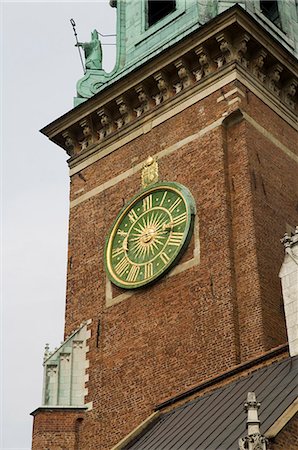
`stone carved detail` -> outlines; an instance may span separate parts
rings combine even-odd
[[[288,235],[288,233],[285,233],[282,239],[280,239],[280,241],[284,246],[285,248],[290,247],[291,247],[292,243],[292,239],[291,236]]]
[[[284,245],[286,253],[287,253],[292,257],[294,261],[298,264],[298,249],[297,251],[298,245],[298,226],[295,227],[295,232],[290,234],[292,235],[291,236],[287,233],[286,232],[281,240],[280,238],[280,242]]]
[[[161,72],[160,72],[156,74],[155,73],[154,78],[157,83],[157,85],[159,92],[156,96],[153,97],[155,101],[155,104],[158,105],[168,99],[171,95],[172,91],[171,86],[165,73]]]
[[[50,350],[49,344],[47,343],[45,344],[44,355],[44,361],[51,355]]]
[[[64,143],[66,151],[69,156],[73,156],[75,154],[75,150],[77,146],[76,140],[75,139],[73,135],[70,131],[66,131],[62,133],[62,137],[64,138]]]
[[[224,67],[229,63],[236,62],[240,65],[268,90],[286,104],[290,110],[295,110],[297,106],[297,92],[298,80],[292,76],[289,69],[285,67],[266,49],[244,30],[240,29],[238,33],[232,29],[215,35],[220,51],[214,49],[214,37],[194,48],[189,50],[187,54],[175,61],[171,62],[161,70],[130,89],[127,93],[116,99],[112,99],[99,110],[88,115],[85,120],[80,120],[68,130],[61,132],[57,139],[71,157],[85,150],[96,142],[102,142],[110,135],[135,119],[140,117],[156,106],[160,105],[174,95],[177,95],[193,83],[198,82],[209,75]],[[99,121],[100,125],[94,130],[91,125]],[[267,55],[270,62],[269,71],[266,67]],[[173,87],[172,80],[177,79],[177,74],[179,79]],[[194,52],[197,58],[197,65],[194,59]],[[77,137],[81,136],[79,143]],[[156,94],[156,85],[158,90]]]
[[[248,48],[247,49],[247,44],[250,40],[250,36],[246,33],[244,33],[240,38],[236,40],[235,45],[235,58],[240,64],[246,68],[248,67],[249,63],[249,62],[246,56]]]
[[[82,133],[84,137],[84,138],[81,142],[80,140],[81,150],[82,150],[86,149],[93,141],[93,134],[91,125],[88,119],[85,119],[80,122],[80,125],[82,129]]]
[[[231,42],[230,39],[226,33],[221,33],[216,36],[216,39],[219,44],[219,50],[220,48],[221,55],[216,59],[217,67],[220,68],[224,65],[229,63],[233,58],[233,56],[234,50]]]
[[[142,179],[142,187],[145,188],[151,184],[159,182],[158,181],[158,164],[156,158],[149,156],[143,165],[141,177]]]
[[[266,450],[267,439],[263,436],[260,434],[253,434],[255,435],[247,436],[239,440],[239,449],[242,450]]]
[[[46,371],[47,376],[52,377],[50,376],[54,376],[58,373],[57,372],[58,369],[56,365],[48,365],[47,368],[47,373]]]
[[[97,112],[98,117],[99,115],[100,122],[102,126],[98,132],[97,131],[99,139],[100,140],[102,140],[110,134],[112,133],[113,129],[113,122],[110,114],[106,108],[103,108],[98,111]]]
[[[265,80],[266,76],[262,70],[263,67],[267,56],[267,52],[263,49],[260,49],[257,53],[257,55],[253,58],[252,63],[252,74],[262,82]]]
[[[151,105],[151,102],[150,97],[147,91],[143,85],[140,85],[135,88],[135,91],[138,97],[138,100],[140,104],[140,106],[135,109],[135,110],[137,117],[139,117],[150,109]]]
[[[129,104],[122,95],[121,97],[117,98],[116,101],[121,117],[115,121],[116,124],[118,129],[122,128],[123,126],[127,124],[131,121],[133,116],[132,114],[132,110]]]
[[[268,72],[267,76],[268,80],[268,86],[271,91],[275,94],[279,96],[280,94],[280,88],[278,87],[278,83],[280,79],[280,75],[283,70],[283,67],[279,64],[275,64],[277,65],[272,66]]]
[[[208,52],[203,45],[201,45],[195,49],[195,53],[198,58],[199,65],[199,69],[195,70],[193,73],[195,76],[196,81],[200,81],[203,77],[207,76],[215,70],[215,66]]]
[[[282,92],[283,101],[292,109],[294,110],[296,105],[295,96],[297,89],[298,83],[297,79],[291,78],[286,84]]]
[[[74,350],[76,348],[82,349],[83,347],[83,341],[73,341],[73,346]]]
[[[60,359],[61,361],[65,361],[69,362],[70,360],[70,353],[60,353]]]
[[[174,85],[175,92],[176,94],[180,92],[181,90],[185,89],[191,85],[193,80],[192,74],[184,60],[182,58],[177,61],[174,64],[178,72],[178,76],[180,80],[181,81]]]

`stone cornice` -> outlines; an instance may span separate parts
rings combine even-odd
[[[58,412],[64,414],[67,412],[74,413],[82,413],[88,410],[88,406],[62,406],[58,405],[60,406],[43,406],[36,409],[29,414],[33,416],[34,416],[40,413],[47,412],[51,413],[56,412]]]
[[[70,157],[69,164],[71,168],[85,156],[101,146],[105,146],[107,141],[142,121],[151,113],[158,114],[166,105],[170,106],[179,97],[184,97],[193,91],[212,84],[216,78],[229,70],[237,70],[242,78],[254,86],[256,95],[263,93],[292,125],[297,123],[297,111],[298,69],[297,60],[289,53],[248,14],[239,7],[233,7],[204,26],[141,68],[127,76],[81,105],[58,119],[40,131],[66,151]]]

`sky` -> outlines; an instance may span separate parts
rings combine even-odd
[[[51,348],[58,346],[63,338],[66,273],[69,198],[69,179],[66,153],[40,133],[40,129],[72,108],[76,82],[82,77],[83,73],[70,22],[71,17],[75,19],[79,41],[89,41],[91,31],[95,28],[102,34],[115,34],[115,9],[110,7],[107,0],[91,2],[19,2],[5,1],[1,3],[1,104],[1,212],[1,259],[2,263],[1,302],[1,411],[0,450],[31,449],[32,421],[30,413],[41,405],[44,345],[49,342]],[[103,48],[103,66],[106,71],[112,71],[115,58],[115,46],[103,44],[116,42],[114,37],[102,38]]]

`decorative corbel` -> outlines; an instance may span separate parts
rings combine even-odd
[[[135,92],[137,93],[138,99],[140,106],[135,109],[135,111],[137,115],[137,117],[139,117],[150,109],[151,105],[151,101],[146,88],[141,84],[135,88]]]
[[[96,112],[100,120],[101,125],[102,127],[97,131],[99,139],[100,140],[102,140],[110,134],[112,133],[113,129],[113,123],[111,115],[107,108],[102,108]]]
[[[247,50],[247,43],[249,42],[250,38],[250,37],[247,33],[244,33],[235,41],[234,45],[235,49],[235,58],[240,64],[246,68],[248,67],[249,63],[248,59],[246,58]]]
[[[295,110],[296,102],[295,95],[297,91],[298,82],[297,79],[293,78],[286,83],[284,88],[282,90],[282,98],[285,103],[292,109]]]
[[[82,150],[86,149],[89,145],[93,143],[93,132],[91,122],[89,119],[82,119],[84,120],[80,121],[80,125],[82,129],[82,133],[84,137],[82,141],[80,141],[81,149]]]
[[[253,58],[251,66],[252,74],[262,82],[265,80],[266,76],[263,72],[262,69],[264,65],[265,60],[267,56],[267,52],[263,49],[260,49],[257,53],[255,57]]]
[[[221,55],[216,59],[217,67],[220,68],[224,65],[229,63],[233,58],[233,47],[230,39],[227,34],[223,32],[223,33],[218,34],[216,37],[217,42],[218,42]]]
[[[64,143],[65,149],[67,153],[70,157],[74,155],[78,146],[78,145],[74,136],[73,133],[68,130],[62,133],[62,137],[64,138]]]
[[[192,83],[193,78],[191,72],[188,67],[184,59],[183,60],[182,58],[177,61],[174,64],[177,70],[177,73],[180,80],[180,82],[174,85],[174,88],[176,92],[176,94],[182,90],[183,89],[185,89],[191,85]]]
[[[283,70],[283,68],[280,64],[276,64],[270,68],[267,74],[268,84],[269,89],[275,94],[278,95],[280,94],[280,88],[278,87],[278,83],[280,79],[280,75]]]
[[[215,65],[206,49],[203,45],[200,45],[194,50],[199,62],[199,69],[195,70],[193,73],[195,76],[196,81],[200,81],[203,77],[207,76],[215,70]]]
[[[122,96],[118,98],[117,97],[116,101],[121,117],[115,121],[116,124],[118,129],[127,124],[131,121],[133,117],[133,113],[131,108],[124,96]]]
[[[168,99],[171,95],[172,91],[171,86],[167,77],[165,73],[164,72],[160,72],[152,76],[154,77],[154,78],[157,83],[157,87],[159,91],[159,93],[155,96],[152,98],[155,100],[155,104],[158,105]]]

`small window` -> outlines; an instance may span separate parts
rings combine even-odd
[[[276,1],[268,0],[263,0],[265,1],[260,1],[260,8],[262,13],[273,23],[278,27],[281,28],[281,22],[278,7],[278,2],[275,0]]]
[[[147,19],[148,27],[149,27],[153,25],[160,20],[175,10],[176,6],[176,1],[174,0],[147,0]]]

